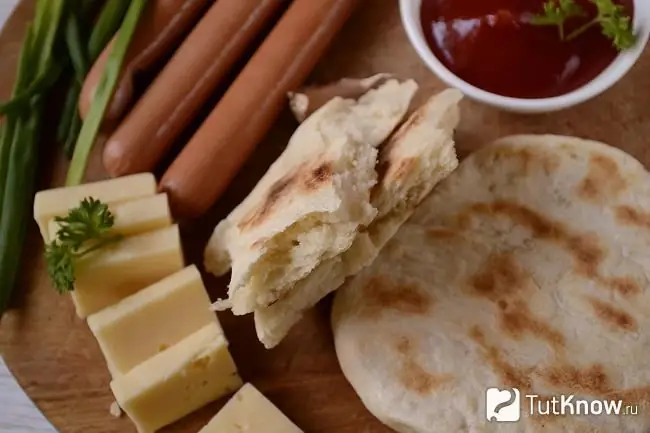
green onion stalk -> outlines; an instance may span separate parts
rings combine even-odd
[[[84,33],[80,23],[86,19],[89,7],[94,3],[88,0],[79,12],[71,10],[67,20],[65,32],[66,44],[75,75],[66,94],[57,134],[57,142],[63,145],[64,152],[68,159],[72,157],[77,140],[82,124],[78,109],[78,103],[84,80],[90,69],[91,65],[95,62],[117,31],[122,23],[130,2],[125,0],[106,0],[97,20],[90,33],[88,44],[84,43],[83,35]]]
[[[55,42],[59,33],[65,0],[37,0],[35,18],[33,23],[29,25],[21,51],[17,75],[12,94],[12,100],[22,99],[22,103],[15,103],[9,106],[13,108],[5,112],[5,116],[0,143],[0,318],[6,309],[14,287],[23,247],[27,223],[30,219],[31,207],[38,161],[38,148],[39,134],[44,114],[44,87],[38,93],[34,89],[42,85],[43,80],[39,78],[51,72],[54,61]]]
[[[108,57],[104,71],[101,77],[90,109],[83,123],[82,128],[74,148],[74,152],[67,176],[66,185],[70,186],[82,183],[89,155],[98,133],[104,114],[113,95],[128,48],[136,29],[138,23],[148,0],[132,0]]]

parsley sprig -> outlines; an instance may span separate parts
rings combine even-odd
[[[63,294],[74,290],[75,276],[75,262],[80,258],[109,244],[119,241],[122,237],[111,230],[114,224],[114,216],[109,210],[107,205],[89,196],[83,200],[77,208],[69,209],[67,217],[56,217],[54,221],[60,225],[56,237],[46,248],[45,254],[48,273],[54,287],[59,293]]]
[[[549,0],[544,4],[543,13],[533,16],[531,22],[535,25],[546,25],[557,26],[561,40],[572,40],[594,26],[600,25],[604,35],[610,39],[617,50],[622,51],[631,47],[636,43],[636,37],[632,29],[630,16],[625,15],[624,7],[615,3],[611,0],[589,0],[597,6],[598,13],[596,17],[570,33],[569,35],[565,35],[565,23],[568,19],[585,15],[585,10],[573,0]]]
[[[565,40],[564,27],[565,20],[575,17],[584,16],[585,12],[583,8],[572,0],[550,0],[545,3],[543,7],[543,13],[532,17],[532,23],[536,25],[546,25],[557,26],[561,40]]]

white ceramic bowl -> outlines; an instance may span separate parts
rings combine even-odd
[[[469,98],[504,110],[523,113],[540,113],[561,110],[584,102],[600,94],[609,88],[622,78],[636,62],[647,44],[650,34],[650,0],[634,0],[635,10],[634,29],[638,36],[637,44],[632,48],[623,52],[596,78],[582,87],[571,92],[557,97],[533,99],[523,99],[503,96],[486,91],[472,85],[461,79],[444,66],[431,51],[426,42],[421,25],[420,16],[420,7],[423,0],[400,0],[400,8],[403,25],[410,41],[419,55],[429,68],[445,83],[460,90]],[[643,92],[649,89],[638,89]]]

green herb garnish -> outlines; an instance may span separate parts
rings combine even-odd
[[[565,20],[574,17],[584,16],[585,12],[583,8],[572,0],[549,0],[543,5],[544,11],[542,14],[532,16],[532,23],[536,25],[546,25],[557,26],[561,40],[565,40],[564,29]]]
[[[561,40],[569,41],[579,36],[592,27],[597,25],[601,26],[603,34],[610,39],[617,50],[622,51],[635,45],[636,39],[632,29],[630,16],[625,15],[624,6],[616,4],[611,0],[589,0],[597,6],[598,13],[596,17],[569,34],[565,35],[564,25],[568,19],[585,15],[585,10],[573,0],[549,0],[544,5],[543,13],[533,16],[531,21],[533,25],[557,26]]]
[[[82,182],[89,156],[97,135],[106,110],[109,104],[118,81],[127,52],[141,16],[147,4],[147,0],[131,0],[125,16],[115,38],[115,42],[108,56],[105,68],[102,74],[92,103],[88,113],[82,124],[81,129],[74,145],[70,144],[67,149],[73,151],[71,160],[66,179],[66,186],[80,185]]]
[[[65,155],[69,158],[72,157],[82,125],[77,103],[82,89],[83,82],[91,66],[97,59],[105,47],[120,27],[130,2],[122,0],[107,0],[91,30],[81,24],[88,22],[88,9],[96,4],[96,0],[87,0],[82,6],[80,13],[69,15],[65,26],[65,42],[75,74],[68,90],[57,130],[57,141],[63,145]],[[87,43],[83,40],[90,35]]]
[[[45,100],[48,93],[54,86],[62,65],[56,49],[65,4],[65,0],[36,0],[34,21],[28,25],[20,53],[15,81],[10,101],[1,103],[4,118],[0,122],[0,320],[7,308],[16,283],[25,237],[31,206],[40,150],[38,143],[41,136],[41,127],[45,118]]]
[[[63,294],[74,290],[75,276],[75,261],[90,253],[120,240],[122,236],[113,232],[114,218],[107,205],[90,197],[83,200],[77,208],[71,209],[66,217],[57,217],[54,221],[60,225],[56,237],[46,248],[45,254],[48,273],[54,287],[59,293]]]

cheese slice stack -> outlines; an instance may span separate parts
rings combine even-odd
[[[101,348],[113,377],[124,374],[148,359],[174,345],[206,325],[214,322],[221,329],[215,313],[210,310],[210,300],[196,266],[191,265],[132,295],[88,317],[87,321]]]
[[[67,215],[70,209],[77,207],[84,198],[91,197],[107,204],[115,219],[112,230],[124,236],[121,240],[84,256],[75,262],[75,289],[71,293],[78,316],[86,319],[103,353],[113,379],[110,386],[120,407],[127,413],[140,433],[150,433],[172,423],[215,399],[237,390],[242,384],[235,364],[228,350],[228,343],[215,313],[210,309],[211,303],[196,266],[185,267],[178,226],[173,224],[166,194],[157,194],[155,178],[149,173],[88,184],[39,192],[35,198],[34,215],[45,243],[55,240],[59,227],[54,218]]]
[[[79,316],[83,318],[115,303],[159,280],[184,268],[184,262],[178,226],[173,225],[165,228],[128,237],[115,244],[101,249],[84,257],[77,262],[75,290],[71,293]]]
[[[113,232],[126,236],[138,234],[163,228],[172,225],[172,220],[167,195],[162,193],[119,203],[108,206],[114,217],[114,225],[112,228]],[[54,239],[60,226],[52,217],[49,222],[47,231],[49,238],[43,240],[50,241]]]
[[[251,384],[246,384],[237,392],[214,418],[197,433],[240,433],[244,432],[259,433],[302,433],[301,429],[296,426],[262,394]]]
[[[69,210],[78,206],[84,198],[91,197],[108,205],[115,220],[113,231],[126,236],[123,240],[84,257],[77,262],[75,289],[71,294],[78,316],[84,318],[114,304],[136,292],[183,268],[184,261],[178,227],[173,225],[167,196],[156,192],[156,182],[153,174],[145,173],[70,187],[59,188],[38,192],[34,204],[34,215],[45,243],[55,240],[59,227],[54,218],[67,215]]]
[[[69,209],[77,207],[84,198],[91,197],[101,201],[109,206],[149,196],[155,195],[157,191],[157,185],[154,175],[150,173],[142,173],[133,175],[75,186],[58,188],[41,191],[35,195],[34,206],[34,217],[39,226],[43,239],[47,241],[50,237],[48,229],[48,225],[54,217],[67,215]]]
[[[88,323],[104,355],[113,378],[111,386],[119,405],[125,410],[140,432],[153,432],[177,420],[219,397],[236,390],[241,384],[236,367],[228,351],[228,343],[215,313],[210,309],[211,303],[197,267],[191,265],[108,307],[88,317]]]
[[[210,323],[175,345],[161,352],[134,368],[126,374],[115,377],[110,386],[119,405],[128,415],[135,424],[139,433],[152,433],[165,426],[174,422],[222,396],[235,391],[243,384],[228,350],[228,343],[217,323]]]

